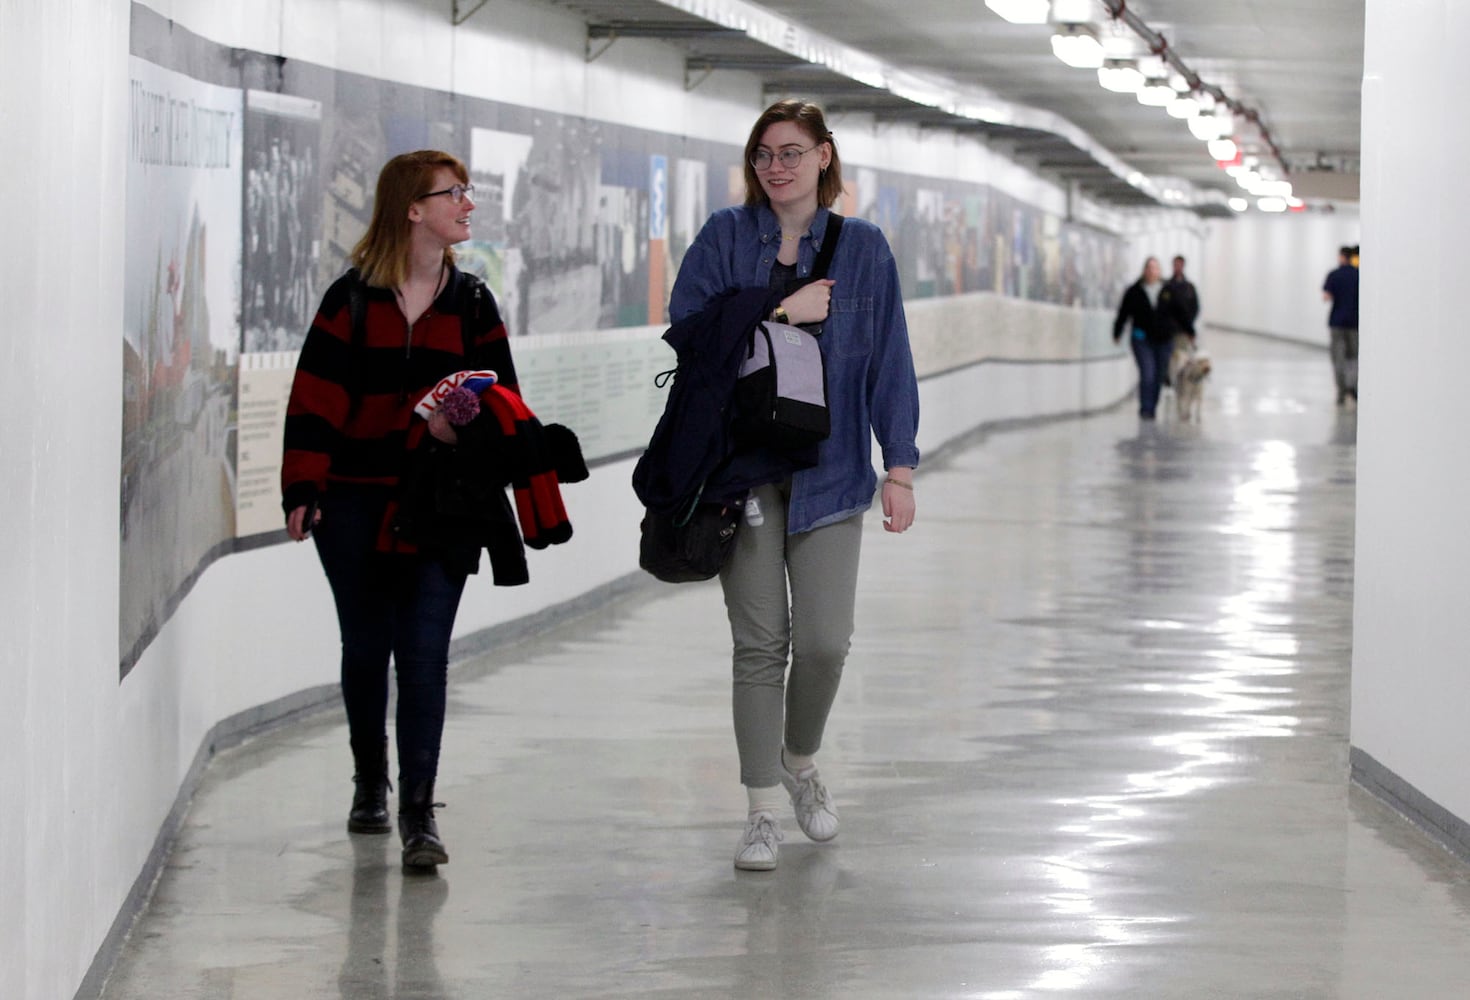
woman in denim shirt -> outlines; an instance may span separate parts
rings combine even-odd
[[[749,799],[748,820],[734,859],[739,870],[773,870],[782,834],[776,817],[785,787],[802,831],[813,841],[830,841],[838,832],[838,811],[813,762],[834,699],[852,634],[863,513],[870,507],[877,484],[870,444],[876,435],[887,474],[880,492],[886,531],[902,533],[914,519],[913,471],[917,463],[918,392],[894,259],[881,230],[864,220],[846,219],[827,278],[806,284],[826,233],[830,207],[842,193],[839,154],[819,107],[789,99],[770,106],[756,121],[745,147],[746,204],[714,212],[683,259],[669,306],[674,322],[702,310],[711,299],[728,289],[758,287],[786,293],[770,318],[796,324],[821,323],[832,432],[820,446],[818,465],[752,491],[757,515],[747,518],[721,576],[734,647],[734,720],[742,777]]]

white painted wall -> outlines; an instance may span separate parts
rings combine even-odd
[[[1186,273],[1196,285],[1200,284],[1207,227],[1204,221],[1192,212],[1174,209],[1131,213],[1123,222],[1129,243],[1125,258],[1127,280],[1131,282],[1141,275],[1144,261],[1150,256],[1159,258],[1166,279],[1170,274],[1172,257],[1182,254],[1186,259]]]
[[[25,145],[0,163],[0,209],[8,223],[0,249],[0,287],[8,312],[0,386],[11,412],[0,440],[0,566],[7,641],[0,646],[0,731],[7,739],[0,794],[0,997],[54,1000],[74,994],[133,885],[210,729],[223,719],[335,678],[337,635],[329,594],[310,546],[281,545],[214,562],[123,683],[118,680],[118,526],[129,7],[123,0],[0,1],[0,132]],[[579,22],[551,8],[496,0],[457,33],[439,0],[271,0],[241,5],[202,0],[155,0],[154,10],[215,41],[410,83],[706,138],[742,138],[762,99],[754,78],[718,73],[691,94],[682,89],[683,61],[664,46],[624,39],[589,66]],[[533,584],[513,590],[473,581],[460,616],[460,634],[520,618],[635,571],[637,510],[626,463],[597,469],[591,482],[566,491],[577,542],[531,555]],[[1028,373],[1024,391],[996,365],[973,365],[926,384],[923,446],[931,449],[982,421],[1104,405],[1127,394],[1132,362],[1119,354],[1087,366],[1051,365]],[[878,133],[852,121],[843,153],[853,165],[929,165],[1001,188],[1056,212],[1065,202],[1056,186],[980,147],[934,134]],[[1099,343],[1099,317],[1042,306],[990,303],[994,310],[1032,309],[1038,322],[1007,319],[1021,328],[1055,328],[1047,347],[1075,358]],[[942,302],[914,310],[915,341],[944,336]]]
[[[1466,293],[1460,269],[1470,204],[1461,166],[1470,154],[1470,136],[1446,123],[1436,104],[1422,100],[1426,81],[1436,94],[1470,93],[1470,64],[1444,41],[1470,33],[1470,7],[1458,0],[1367,0],[1363,103],[1363,239],[1368,258],[1362,282],[1362,398],[1358,421],[1358,495],[1351,742],[1464,823],[1470,820],[1470,643],[1464,630],[1470,538],[1463,525],[1470,500],[1464,429],[1470,421],[1470,397],[1463,386],[1470,348],[1462,317]]]
[[[1210,220],[1204,262],[1198,281],[1204,322],[1322,345],[1328,344],[1328,307],[1320,292],[1327,273],[1338,265],[1338,248],[1361,243],[1358,206],[1345,202],[1330,214],[1318,212],[1271,215],[1254,211],[1231,219]],[[1368,267],[1376,267],[1380,257],[1375,247],[1367,247]]]
[[[101,790],[132,781],[116,767],[112,734],[122,713],[117,682],[118,479],[120,462],[122,248],[128,25],[127,5],[96,0],[77,4],[4,3],[0,3],[0,133],[6,136],[6,154],[0,161],[0,210],[7,216],[5,240],[0,240],[0,295],[7,304],[6,330],[0,336],[0,390],[10,412],[0,439],[0,603],[6,639],[0,646],[0,729],[5,746],[0,774],[0,799],[10,804],[0,817],[0,995],[28,999],[70,996],[118,901],[101,866],[137,873],[139,856],[118,854],[109,840],[117,803]],[[145,770],[151,762],[133,757],[127,770]],[[98,171],[98,162],[116,163],[116,170]]]

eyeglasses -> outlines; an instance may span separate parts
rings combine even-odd
[[[462,202],[465,197],[473,197],[475,189],[473,184],[456,184],[449,188],[425,194],[414,200],[421,200],[431,197],[443,195],[449,195],[452,201],[457,204]]]
[[[751,166],[758,171],[765,171],[771,169],[774,160],[779,162],[781,166],[789,170],[796,168],[804,154],[819,148],[815,145],[804,150],[799,150],[791,147],[785,148],[774,154],[765,149],[760,149],[753,153],[750,159]]]

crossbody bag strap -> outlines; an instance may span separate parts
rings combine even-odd
[[[832,261],[845,217],[830,211],[822,245],[815,261],[810,280],[815,281],[826,277]]]
[[[845,217],[830,211],[821,247],[814,262],[813,269],[809,277],[800,282],[797,287],[801,287],[826,277],[836,250],[844,218]],[[799,325],[814,336],[821,336],[824,324],[820,322]]]

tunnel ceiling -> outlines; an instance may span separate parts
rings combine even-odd
[[[976,0],[768,0],[760,6],[799,27],[878,58],[889,65],[992,96],[1021,112],[1006,123],[956,117],[828,69],[716,22],[720,0],[703,4],[680,0],[546,0],[581,15],[588,24],[588,57],[620,37],[654,37],[679,45],[686,51],[686,86],[696,87],[705,73],[735,69],[759,75],[768,95],[799,94],[819,100],[831,116],[858,113],[978,132],[1047,173],[1077,185],[1102,202],[1121,206],[1165,203],[1156,185],[1129,183],[1134,170],[1151,178],[1179,178],[1193,186],[1192,207],[1203,214],[1228,214],[1223,197],[1240,193],[1182,121],[1098,86],[1095,72],[1068,67],[1052,55],[1048,26],[1009,24]],[[1201,79],[1258,112],[1299,193],[1357,197],[1364,16],[1364,0],[1128,0],[1127,9],[1147,23]],[[1270,163],[1278,159],[1254,125],[1238,125],[1235,139]],[[1148,54],[1144,41],[1119,24],[1113,30],[1134,42],[1137,54]],[[1100,1],[1091,0],[1095,24],[1109,21]]]

